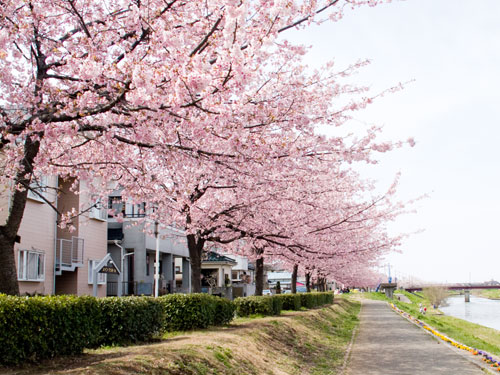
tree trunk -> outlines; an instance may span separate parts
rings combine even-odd
[[[201,293],[201,268],[202,254],[205,241],[194,234],[187,234],[187,240],[190,258],[191,270],[191,293]]]
[[[306,284],[307,292],[311,292],[311,272],[306,272],[305,276],[306,282]]]
[[[262,296],[263,291],[264,277],[264,257],[262,256],[256,260],[256,286],[255,295],[258,296]]]
[[[298,264],[294,264],[293,269],[291,283],[291,292],[292,294],[296,294],[297,275],[298,273]]]
[[[19,230],[26,205],[28,190],[20,191],[14,188],[11,204],[7,218],[4,224],[0,226],[0,293],[15,295],[19,295],[19,287],[17,279],[17,272],[15,262],[15,253],[14,249],[17,234]],[[38,141],[33,142],[30,137],[27,137],[24,145],[24,154],[19,171],[14,178],[14,186],[29,186],[32,177],[33,167],[33,162],[39,150],[40,142]]]

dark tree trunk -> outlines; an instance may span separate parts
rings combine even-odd
[[[0,226],[0,293],[15,295],[19,295],[19,287],[17,279],[17,272],[15,264],[15,253],[14,248],[17,234],[20,227],[23,216],[27,198],[28,190],[21,191],[14,189],[9,210],[8,216],[4,224]],[[14,185],[29,186],[31,180],[33,168],[33,161],[38,153],[40,144],[39,141],[33,142],[30,137],[26,138],[24,146],[24,157],[22,161],[20,170],[16,175],[14,181]]]
[[[298,264],[294,264],[293,269],[291,283],[291,292],[292,294],[296,294],[297,275],[298,273]]]
[[[306,282],[306,284],[307,292],[311,292],[311,272],[306,272],[305,276]]]
[[[318,279],[318,287],[321,292],[325,292],[326,291],[325,288],[325,279],[322,277]]]
[[[205,240],[198,237],[194,234],[187,234],[187,240],[190,258],[191,270],[191,293],[201,293],[201,265],[203,248],[205,243]]]
[[[256,286],[255,295],[260,296],[262,296],[263,291],[264,277],[264,257],[262,256],[256,260]]]

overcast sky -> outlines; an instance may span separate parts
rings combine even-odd
[[[366,174],[388,185],[397,171],[402,173],[399,197],[406,200],[426,193],[430,196],[416,205],[418,212],[400,219],[390,227],[392,231],[410,232],[420,229],[425,231],[406,240],[402,247],[403,253],[391,256],[390,261],[397,275],[414,277],[429,281],[456,282],[500,280],[500,127],[500,0],[407,0],[349,11],[342,20],[288,35],[290,39],[313,47],[306,60],[311,66],[334,58],[340,68],[361,58],[368,58],[373,62],[350,80],[356,83],[372,86],[374,93],[399,83],[414,80],[402,91],[386,96],[358,115],[356,122],[384,125],[384,138],[396,140],[414,136],[417,144],[381,157],[381,163]]]

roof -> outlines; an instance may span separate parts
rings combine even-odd
[[[238,264],[235,260],[230,258],[226,256],[224,256],[212,251],[210,251],[202,254],[202,262],[214,262],[225,263]]]

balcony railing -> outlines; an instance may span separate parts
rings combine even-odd
[[[77,237],[72,237],[72,240],[62,239],[57,239],[56,256],[56,270],[60,272],[60,271],[67,270],[73,271],[77,267],[83,266],[84,244],[84,239]]]

